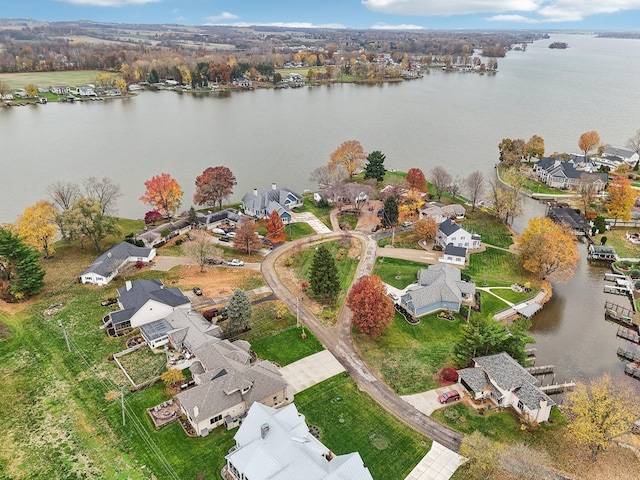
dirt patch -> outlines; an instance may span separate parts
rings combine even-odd
[[[377,215],[377,211],[383,206],[383,202],[376,200],[370,200],[368,206],[366,206],[361,210],[356,228],[356,229],[361,231],[370,232],[373,227],[380,224],[380,220]]]
[[[216,298],[230,296],[235,289],[249,290],[264,285],[262,274],[257,271],[244,268],[228,267],[205,267],[205,271],[202,273],[199,266],[181,266],[179,269],[179,280],[176,280],[176,285],[169,286],[178,286],[183,289],[189,290],[197,285],[202,291],[204,296]]]

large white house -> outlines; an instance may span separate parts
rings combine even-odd
[[[80,276],[81,283],[89,283],[97,285],[106,285],[119,273],[119,269],[124,265],[131,262],[139,262],[149,263],[156,257],[156,248],[145,248],[136,246],[127,242],[123,242],[112,247],[95,260]]]
[[[528,422],[542,423],[548,420],[551,409],[556,403],[536,385],[540,382],[505,352],[493,355],[474,358],[474,367],[458,370],[458,374],[462,385],[477,399],[488,398],[500,407],[512,407]]]
[[[457,247],[463,247],[469,250],[479,249],[481,246],[481,239],[480,235],[468,232],[457,223],[449,218],[446,218],[439,226],[435,239],[435,243],[443,247],[443,248],[450,244]]]
[[[258,403],[254,403],[235,436],[236,448],[226,456],[227,463],[223,471],[223,477],[232,480],[269,480],[273,479],[310,480],[374,480],[358,452],[337,455],[332,452],[310,433],[304,416],[298,412],[294,403],[277,410]]]

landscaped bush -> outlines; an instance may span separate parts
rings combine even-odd
[[[634,268],[630,273],[630,277],[634,279],[640,278],[640,270],[636,268]]]
[[[439,373],[439,377],[444,381],[452,383],[456,382],[458,380],[458,376],[457,372],[453,367],[449,366],[446,366],[441,369]]]
[[[175,241],[175,245],[178,246],[179,246],[184,242],[183,239],[178,239]]]

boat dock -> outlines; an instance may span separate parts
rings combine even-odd
[[[640,362],[640,354],[633,352],[622,347],[617,348],[617,355],[622,358],[630,361],[631,362]]]
[[[640,333],[638,326],[634,320],[634,311],[631,309],[606,300],[605,307],[605,318],[619,324],[634,330]]]
[[[527,372],[534,376],[551,374],[554,373],[554,365],[545,365],[541,366],[536,366],[526,367]]]
[[[627,364],[624,369],[624,373],[634,378],[639,379],[640,379],[640,364],[636,363],[637,362],[634,362]]]
[[[640,345],[640,336],[636,330],[620,326],[617,331],[616,336]]]
[[[608,284],[604,286],[604,292],[609,293],[628,296],[633,297],[633,284],[630,278],[624,275],[611,273],[606,273],[604,279],[609,282],[613,282],[613,285],[608,285]]]
[[[565,393],[564,392],[568,391],[572,391],[576,384],[575,382],[566,382],[561,384],[555,384],[544,386],[539,387],[541,391],[549,395]]]

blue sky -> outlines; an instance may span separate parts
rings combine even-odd
[[[596,30],[636,30],[640,24],[640,0],[21,0],[0,0],[0,15],[4,18],[30,18],[53,21],[83,19],[87,20],[128,23],[174,23],[191,25],[214,24],[237,25],[271,25],[299,27],[426,29],[549,29]]]

